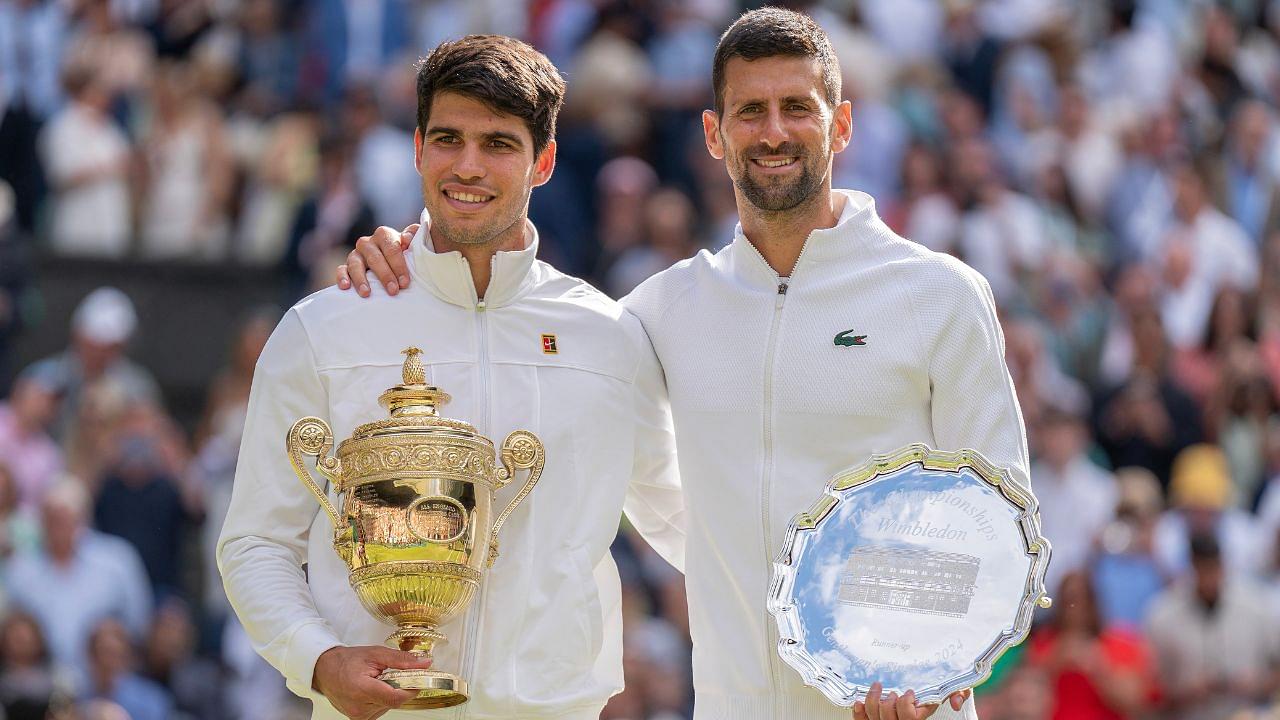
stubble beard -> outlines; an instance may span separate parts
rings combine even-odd
[[[522,220],[521,215],[518,210],[509,216],[496,217],[491,221],[478,226],[467,227],[450,221],[443,209],[437,213],[432,213],[432,233],[438,232],[444,240],[455,245],[482,246],[495,243],[508,231]],[[526,195],[524,204],[517,207],[527,207],[528,196]]]
[[[744,197],[757,209],[767,212],[785,212],[796,208],[812,198],[822,189],[822,175],[816,172],[808,154],[801,152],[779,152],[778,154],[794,154],[802,168],[799,176],[792,180],[771,179],[762,183],[753,178],[751,172],[753,165],[750,157],[756,149],[738,154],[736,177],[733,178],[735,185]],[[786,150],[788,146],[784,145],[780,150]]]

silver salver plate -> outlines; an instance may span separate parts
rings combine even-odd
[[[774,567],[768,606],[778,625],[780,656],[835,705],[848,706],[864,699],[873,681],[883,682],[884,692],[914,690],[919,703],[940,702],[953,692],[975,686],[987,678],[997,657],[1026,638],[1035,607],[1050,605],[1043,585],[1051,547],[1042,534],[1036,500],[1026,487],[974,451],[942,452],[917,443],[836,475],[812,508],[793,517]]]

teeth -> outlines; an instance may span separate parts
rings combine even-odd
[[[479,203],[491,199],[487,196],[478,195],[469,193],[464,193],[453,191],[445,191],[445,193],[448,197],[465,202],[474,203]]]
[[[755,161],[763,166],[771,168],[781,167],[792,164],[795,160],[795,157],[782,160],[772,160],[758,159]]]

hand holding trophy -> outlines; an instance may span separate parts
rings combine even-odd
[[[997,469],[975,451],[939,452],[917,443],[834,477],[816,504],[793,519],[775,566],[768,607],[778,623],[781,657],[834,704],[855,707],[855,718],[900,718],[898,705],[933,704],[985,680],[999,654],[1026,638],[1035,606],[1049,607],[1043,583],[1051,547],[1041,533],[1036,498],[1007,472]]]
[[[514,430],[501,445],[501,467],[497,467],[493,443],[468,423],[439,416],[437,409],[451,398],[437,387],[427,385],[419,348],[407,348],[401,382],[378,398],[391,417],[362,425],[330,455],[334,438],[328,424],[315,416],[298,420],[287,434],[287,451],[297,477],[314,493],[334,524],[334,548],[350,569],[350,583],[365,608],[375,616],[399,626],[388,638],[389,644],[429,660],[433,646],[447,640],[436,628],[468,607],[485,571],[498,556],[499,532],[504,522],[538,482],[546,458],[541,440],[528,431]],[[467,681],[452,673],[430,669],[386,669],[379,677],[391,687],[418,691],[401,709],[443,708],[464,703],[468,698]],[[529,470],[528,480],[510,504],[494,518],[494,492],[512,481],[517,470]],[[303,455],[316,457],[316,469],[333,483],[343,498],[340,512],[304,467]]]

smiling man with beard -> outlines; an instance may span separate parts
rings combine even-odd
[[[972,448],[1028,483],[1025,428],[1004,357],[1004,341],[988,283],[960,261],[899,237],[880,220],[872,197],[857,191],[831,189],[832,158],[851,143],[851,103],[841,100],[839,67],[827,36],[813,20],[796,12],[766,7],[743,15],[722,36],[713,61],[714,109],[703,112],[707,151],[724,162],[734,185],[740,224],[730,245],[714,254],[703,252],[645,281],[622,302],[640,318],[662,365],[671,401],[686,505],[686,580],[693,651],[696,720],[845,720],[850,711],[833,706],[779,659],[777,627],[766,606],[771,570],[791,517],[810,506],[836,472],[917,441],[945,450]],[[372,238],[362,239],[339,272],[340,286],[363,288],[368,270],[393,287],[403,262],[397,230],[382,227]],[[874,684],[868,701],[853,710],[858,720],[916,720],[927,716],[976,718],[973,701],[957,693],[941,706],[917,706],[912,692],[884,696]]]

